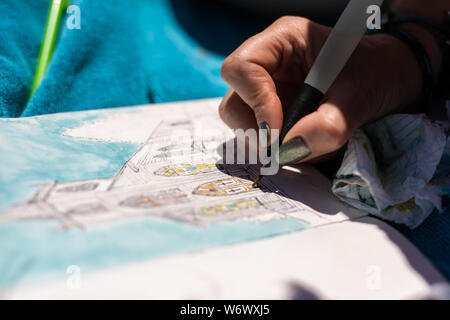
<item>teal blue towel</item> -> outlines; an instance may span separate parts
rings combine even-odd
[[[81,14],[81,29],[70,29],[66,27],[67,13],[63,20],[52,60],[42,82],[29,102],[28,97],[36,66],[36,59],[42,39],[50,0],[2,0],[0,4],[0,92],[0,117],[28,116],[58,112],[122,106],[219,96],[226,92],[226,86],[220,78],[220,67],[223,57],[204,50],[184,32],[173,14],[171,2],[162,0],[142,0],[124,1],[120,0],[100,1],[77,0],[71,3],[79,6]]]
[[[48,4],[47,0],[24,1],[2,0],[0,3],[0,117],[19,117],[27,103],[30,88],[34,73],[37,55],[40,45],[40,39],[45,26]]]

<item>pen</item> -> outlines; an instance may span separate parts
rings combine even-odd
[[[58,30],[63,11],[65,8],[68,0],[53,0],[51,4],[48,16],[43,39],[39,53],[37,66],[31,90],[30,94],[30,98],[34,93],[36,89],[39,85],[46,71],[51,58],[58,33]]]
[[[315,111],[318,107],[320,102],[343,68],[361,39],[366,31],[367,25],[367,8],[372,5],[376,5],[381,6],[384,0],[351,0],[347,5],[320,51],[294,101],[287,109],[284,116],[283,125],[280,132],[279,141],[283,141],[286,135],[293,126],[303,117]],[[303,159],[311,154],[311,149],[304,147],[299,153]],[[263,176],[260,173],[258,177],[254,182],[254,187],[256,187]],[[279,165],[283,166],[284,159],[279,159]],[[264,166],[270,166],[270,162]]]

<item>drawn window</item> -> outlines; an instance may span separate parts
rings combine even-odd
[[[239,193],[247,191],[245,190],[247,189],[242,186],[238,187],[236,187],[228,189],[225,189],[226,193],[231,194]]]
[[[229,179],[231,180],[224,180],[219,183],[219,186],[227,186],[237,184],[237,181],[233,179]]]
[[[58,192],[79,192],[90,191],[94,190],[98,187],[99,183],[95,182],[88,182],[90,183],[85,183],[76,185],[72,185],[64,187],[61,188],[56,191]]]

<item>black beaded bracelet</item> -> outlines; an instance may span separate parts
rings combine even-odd
[[[380,29],[369,30],[367,34],[376,34],[383,33],[388,34],[400,40],[410,48],[416,59],[419,65],[421,71],[422,77],[422,88],[420,101],[420,107],[421,111],[424,111],[426,106],[428,105],[432,97],[432,90],[434,86],[434,77],[432,65],[431,60],[428,54],[425,49],[419,41],[413,36],[408,32],[400,28],[395,26],[395,27],[384,28]]]
[[[450,40],[450,29],[449,22],[439,23],[427,17],[419,16],[404,12],[391,12],[386,14],[383,18],[383,24],[390,27],[393,26],[397,26],[401,24],[408,23],[415,24],[427,30],[435,39],[438,46],[443,56],[449,49],[448,41]],[[448,21],[449,16],[448,12],[446,17]]]
[[[405,23],[417,25],[425,30],[434,37],[436,43],[440,51],[442,57],[440,71],[435,75],[439,85],[440,84],[449,87],[450,81],[450,11],[443,11],[443,22],[438,22],[428,17],[416,15],[406,12],[389,12],[383,16],[383,25],[386,27],[391,28]]]

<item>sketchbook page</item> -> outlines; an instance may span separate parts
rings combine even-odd
[[[365,215],[340,202],[330,193],[330,182],[311,167],[305,166],[283,170],[275,177],[264,178],[260,188],[252,188],[252,181],[258,172],[256,167],[241,165],[221,166],[216,164],[220,159],[219,147],[233,135],[219,119],[217,111],[220,99],[211,99],[177,103],[59,114],[17,119],[0,119],[0,284],[0,291],[39,281],[50,281],[56,278],[66,278],[74,269],[86,273],[135,262],[159,258],[164,256],[264,238],[345,220]]]
[[[184,254],[122,266],[88,274],[80,273],[78,283],[69,278],[39,285],[25,286],[8,292],[5,298],[20,299],[158,299],[421,299],[428,293],[431,285],[446,281],[417,249],[397,231],[383,222],[373,218],[363,218],[306,230],[268,239],[220,247],[189,254]]]

